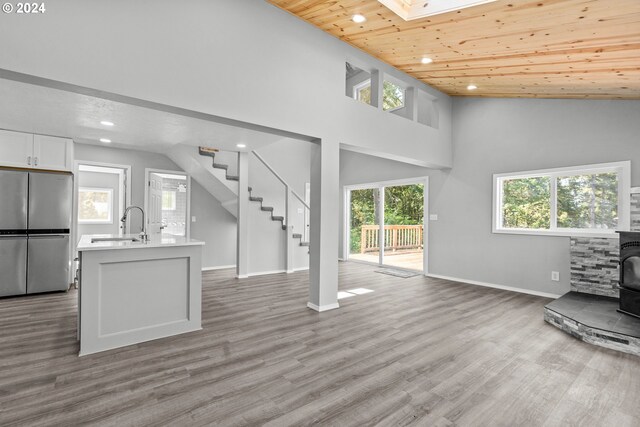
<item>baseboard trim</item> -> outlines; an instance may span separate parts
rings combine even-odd
[[[336,303],[319,306],[314,304],[308,301],[307,306],[307,307],[318,312],[322,312],[330,310],[339,308],[339,305],[336,301]]]
[[[272,271],[256,272],[247,274],[248,277],[258,276],[267,275],[273,274],[286,273],[286,270],[274,270]]]
[[[309,270],[309,267],[302,267],[300,268],[295,268],[291,271],[294,272],[305,271]]]
[[[236,278],[239,279],[245,279],[249,277],[248,275],[236,275]]]
[[[530,290],[519,288],[507,286],[484,282],[466,279],[434,274],[426,274],[427,278],[428,277],[447,280],[457,282],[486,287],[510,291],[514,292],[528,294],[543,297],[556,299],[560,297],[561,295]]]
[[[203,266],[202,271],[211,271],[218,270],[235,268],[237,266],[234,264],[232,265],[217,266],[211,267],[204,267]]]

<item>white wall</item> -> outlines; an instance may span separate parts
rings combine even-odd
[[[191,215],[196,217],[196,223],[191,223],[191,237],[206,242],[203,251],[203,267],[227,266],[235,264],[236,226],[235,218],[224,209],[217,200],[208,193],[196,182],[192,179],[191,200]],[[164,155],[155,153],[81,144],[75,144],[74,153],[76,160],[81,160],[126,165],[131,165],[132,180],[131,185],[131,204],[144,207],[145,169],[150,168],[180,171],[180,168]],[[131,212],[130,232],[139,233],[141,220],[137,210]]]
[[[132,2],[128,1],[90,2],[79,0],[59,1],[44,14],[25,20],[13,15],[4,17],[0,29],[0,68],[211,114],[227,117],[351,145],[363,151],[424,164],[447,166],[451,164],[451,99],[443,94],[263,1],[249,0],[227,1],[193,1],[180,8],[175,2],[166,0]],[[362,68],[373,67],[437,96],[440,111],[437,129],[377,110],[345,96],[345,60]]]

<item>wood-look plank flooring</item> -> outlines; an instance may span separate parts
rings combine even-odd
[[[403,279],[372,272],[376,267],[352,263],[340,264],[341,290],[365,287],[375,292],[341,300],[341,309],[319,314],[306,308],[308,275],[304,272],[236,280],[230,270],[203,273],[203,331],[196,332],[79,358],[76,334],[76,292],[0,300],[0,426],[141,425],[197,426],[202,425],[305,425],[354,426],[382,425],[467,426],[640,426],[640,358],[585,344],[544,323],[542,309],[548,299],[421,277]]]

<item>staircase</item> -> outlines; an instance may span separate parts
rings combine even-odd
[[[217,149],[205,147],[199,147],[198,151],[201,156],[206,156],[212,158],[212,168],[224,171],[224,178],[229,181],[233,181],[238,182],[239,178],[237,175],[229,175],[228,171],[229,167],[227,164],[217,163],[216,160]],[[264,198],[252,194],[253,189],[248,186],[249,196],[249,200],[260,204],[260,211],[269,212],[271,221],[280,222],[280,226],[285,232],[287,229],[287,220],[284,216],[274,215],[274,207],[264,205]],[[304,247],[308,247],[310,246],[309,242],[303,240],[303,235],[299,233],[295,233],[291,236],[298,241],[298,245]],[[288,186],[255,151],[253,154],[264,163],[263,164],[282,182],[288,187]],[[306,203],[293,191],[292,192],[306,207]]]

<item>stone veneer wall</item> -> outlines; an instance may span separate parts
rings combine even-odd
[[[631,231],[640,231],[640,193],[635,193],[631,195]]]
[[[572,291],[615,297],[619,297],[619,292],[617,288],[619,277],[618,265],[619,261],[619,239],[571,237],[570,250],[570,283]],[[640,193],[631,194],[631,231],[640,231]]]
[[[619,297],[619,292],[617,288],[619,277],[618,269],[619,253],[619,239],[571,237],[570,252],[570,283],[572,291],[615,297]]]

